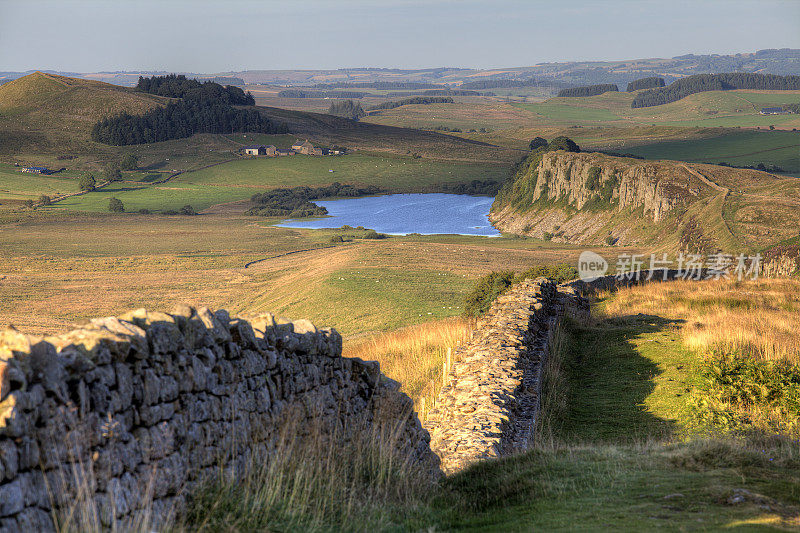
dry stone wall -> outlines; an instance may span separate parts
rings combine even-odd
[[[442,467],[445,472],[457,471],[477,461],[523,450],[530,445],[536,421],[543,368],[552,344],[556,326],[563,315],[566,299],[553,282],[544,278],[522,281],[496,299],[491,308],[481,319],[470,341],[456,351],[455,362],[437,399],[436,405],[428,414],[425,426],[431,433],[431,448],[442,459]],[[569,304],[578,310],[579,299],[570,288],[572,298]]]
[[[565,316],[581,319],[589,316],[589,296],[598,291],[607,291],[648,282],[675,280],[680,273],[675,270],[650,272],[645,271],[639,278],[629,277],[605,276],[588,281],[577,280],[560,285],[544,278],[522,281],[496,299],[491,308],[481,319],[468,343],[456,350],[455,362],[424,424],[431,434],[431,448],[441,459],[445,473],[455,472],[478,461],[522,451],[531,445],[538,416],[543,373],[558,326]]]
[[[389,426],[398,433],[396,452],[438,476],[440,460],[430,451],[428,433],[421,426],[409,398],[398,391],[400,385],[382,376],[377,363],[341,357],[341,336],[333,329],[317,329],[308,321],[285,322],[264,314],[249,322],[220,311],[182,306],[170,314],[138,310],[117,318],[96,319],[64,335],[41,338],[24,335],[12,329],[0,331],[0,532],[54,530],[53,518],[73,504],[80,490],[94,503],[103,527],[127,524],[148,505],[157,519],[181,507],[197,483],[223,472],[232,475],[255,459],[269,456],[282,420],[292,416],[300,433],[320,419],[329,430],[344,434]]]

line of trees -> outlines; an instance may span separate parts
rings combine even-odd
[[[311,216],[322,216],[327,214],[327,209],[312,202],[317,199],[339,197],[355,197],[376,194],[382,191],[379,187],[371,186],[362,189],[351,185],[335,182],[328,186],[312,188],[308,187],[280,188],[253,195],[251,199],[256,205],[246,212],[250,215],[276,217],[301,218]]]
[[[278,92],[278,97],[287,98],[351,98],[359,99],[368,95],[368,93],[353,91],[311,91],[299,89],[286,89]]]
[[[351,100],[341,100],[339,101],[335,101],[331,103],[328,110],[328,114],[348,118],[354,120],[356,120],[367,115],[360,104]]]
[[[442,86],[427,82],[373,81],[375,82],[345,82],[325,83],[315,84],[314,88],[326,89],[345,88],[371,88],[381,90],[390,90],[394,89],[403,90],[407,89],[411,90],[420,89],[434,89]]]
[[[288,129],[285,123],[274,123],[254,109],[237,109],[229,105],[209,102],[202,103],[182,101],[155,108],[141,115],[133,115],[125,113],[102,119],[92,128],[91,136],[93,140],[106,144],[119,146],[157,142],[188,137],[198,133],[222,133],[245,132],[276,134],[287,133]]]
[[[385,102],[377,105],[371,108],[373,110],[383,110],[392,109],[406,105],[420,104],[425,105],[443,103],[455,103],[452,97],[413,97],[402,100]]]
[[[230,86],[224,87],[212,82],[201,83],[196,80],[174,75],[140,78],[137,87],[140,91],[181,99],[166,106],[154,108],[140,115],[124,113],[102,119],[95,124],[91,132],[92,139],[101,143],[118,146],[158,142],[187,137],[199,133],[221,133],[248,132],[277,134],[289,132],[286,124],[273,122],[253,109],[242,109],[234,106],[254,105],[253,96],[239,88]]]
[[[565,88],[570,86],[570,84],[554,80],[550,80],[531,77],[526,79],[494,79],[470,81],[462,83],[460,87],[463,89],[479,89],[506,88],[529,87],[546,87]]]
[[[618,92],[620,88],[615,84],[595,84],[597,85],[592,85],[580,87],[564,88],[556,95],[560,97],[587,97],[599,95],[608,92]]]
[[[661,87],[665,87],[665,79],[654,75],[653,77],[647,77],[632,81],[628,83],[626,91],[631,92],[638,90],[648,89]]]
[[[233,105],[245,105],[250,106],[255,105],[254,98],[249,92],[245,93],[240,87],[230,86],[225,86],[209,81],[201,83],[195,79],[190,79],[183,75],[170,74],[165,76],[155,76],[148,78],[140,76],[136,88],[140,91],[165,97],[189,99],[202,101],[206,100]]]
[[[637,108],[661,105],[677,101],[692,94],[708,91],[743,89],[768,90],[800,90],[800,76],[793,75],[783,76],[769,74],[747,73],[723,73],[719,74],[701,74],[689,76],[675,81],[668,86],[644,91],[636,95],[631,105],[632,108]]]

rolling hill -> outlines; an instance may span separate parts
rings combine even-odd
[[[0,131],[3,135],[4,141],[0,148],[4,154],[15,152],[56,150],[61,153],[82,148],[89,142],[89,131],[93,124],[105,116],[122,112],[141,113],[169,101],[169,99],[137,92],[130,89],[90,80],[85,80],[37,72],[0,86]]]
[[[122,112],[137,114],[167,103],[169,99],[106,83],[37,72],[0,86],[0,133],[4,141],[0,145],[0,156],[23,158],[40,157],[49,158],[63,154],[85,156],[84,160],[109,159],[132,149],[142,152],[139,156],[147,163],[150,157],[160,160],[191,154],[208,162],[207,152],[222,151],[229,153],[238,147],[221,135],[197,135],[190,139],[125,148],[107,146],[91,141],[89,131],[100,118]],[[472,161],[510,162],[518,158],[518,151],[498,147],[488,143],[411,129],[361,123],[334,116],[264,107],[255,107],[264,115],[289,125],[291,133],[323,144],[338,144],[350,148],[453,160]]]

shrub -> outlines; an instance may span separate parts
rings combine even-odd
[[[179,214],[184,215],[197,215],[197,213],[191,205],[188,204],[179,209]]]
[[[23,205],[28,208],[33,208],[34,206],[34,202],[32,199],[28,199],[23,202]]]
[[[123,170],[136,170],[138,167],[138,157],[133,154],[126,154],[120,163],[120,168]]]
[[[144,208],[140,209],[138,211],[139,214],[149,214],[153,213],[148,209]]]
[[[368,230],[367,230],[363,237],[365,239],[384,239],[388,236],[385,234],[379,233],[372,229]]]
[[[80,191],[91,191],[95,189],[96,185],[96,181],[92,173],[82,176],[79,181],[79,187]]]
[[[721,352],[705,357],[700,364],[700,378],[697,391],[692,398],[693,415],[700,421],[715,426],[733,429],[757,429],[781,432],[796,432],[800,426],[800,365],[786,359],[774,360],[759,360],[742,354]]]
[[[535,266],[516,277],[515,282],[527,279],[534,279],[540,277],[545,277],[551,279],[557,283],[563,283],[578,278],[578,272],[576,268],[570,265],[564,264],[558,264],[556,265],[539,265]]]
[[[598,190],[600,187],[600,180],[602,172],[601,168],[596,166],[592,166],[589,170],[586,185],[589,190],[592,191]]]
[[[119,163],[110,163],[105,166],[104,173],[105,178],[111,181],[117,180],[121,178],[121,171]]]
[[[564,150],[568,152],[581,152],[580,147],[571,139],[565,136],[559,136],[550,141],[548,147],[548,151],[560,150]]]
[[[541,147],[545,147],[549,144],[548,143],[544,138],[536,136],[531,142],[530,141],[529,148],[530,150],[534,150]]]
[[[330,242],[333,243],[339,243],[344,242],[344,237],[343,239],[342,235],[333,235],[332,237],[331,235]]]
[[[489,310],[493,301],[513,284],[514,278],[514,272],[510,271],[494,271],[479,279],[471,292],[466,295],[464,303],[464,314],[467,316],[478,316]]]
[[[38,201],[39,205],[45,206],[49,206],[51,203],[51,197],[43,194],[39,196]]]
[[[540,277],[546,277],[557,283],[562,283],[576,279],[578,275],[577,268],[564,264],[556,265],[537,265],[518,275],[511,271],[494,271],[478,279],[472,291],[466,295],[464,302],[464,316],[478,316],[489,310],[493,301],[515,283],[528,279],[534,279]]]
[[[605,244],[610,246],[613,245],[616,241],[616,240],[612,235],[608,235],[604,240]]]
[[[108,210],[115,213],[121,213],[125,211],[122,201],[113,197],[109,199]]]

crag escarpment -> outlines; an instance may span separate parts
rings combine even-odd
[[[497,197],[490,215],[491,222],[502,231],[567,242],[598,244],[613,242],[630,243],[643,242],[658,235],[658,227],[665,224],[670,217],[678,218],[689,205],[709,192],[709,185],[683,165],[677,163],[645,161],[608,156],[596,153],[578,153],[552,151],[531,156],[515,177]]]

